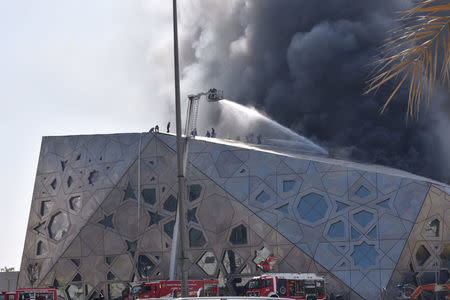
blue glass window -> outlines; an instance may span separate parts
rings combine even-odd
[[[107,275],[107,280],[114,280],[116,278],[114,274],[112,272],[108,272]]]
[[[99,177],[99,172],[95,170],[94,170],[90,172],[88,179],[89,184],[93,185],[94,183],[98,181]]]
[[[287,192],[291,191],[294,187],[295,185],[295,181],[293,180],[284,180],[283,183],[283,192]]]
[[[256,201],[263,203],[264,203],[270,200],[270,195],[264,191],[260,192],[256,197]]]
[[[155,213],[150,211],[148,211],[150,218],[149,226],[151,226],[155,224],[158,224],[163,218],[164,220],[164,217],[160,215],[156,212]]]
[[[245,226],[244,225],[240,225],[232,229],[230,238],[230,242],[235,245],[240,245],[247,244],[247,231]]]
[[[427,249],[426,250],[425,246],[422,245],[417,249],[416,254],[416,260],[419,266],[425,265],[424,264],[428,259],[431,255]]]
[[[32,228],[38,233],[45,235],[45,230],[46,232],[45,226],[45,222],[41,222],[43,223],[39,223],[36,227]]]
[[[367,234],[370,239],[377,239],[377,228],[375,225],[369,232],[368,234]]]
[[[435,283],[436,276],[435,278],[436,273],[434,272],[424,272],[418,276],[420,281],[420,284],[423,285],[431,284]],[[433,299],[431,298],[422,298],[425,299]],[[438,297],[437,299],[439,299]]]
[[[338,221],[330,226],[330,228],[328,232],[328,235],[333,238],[344,237],[345,235],[344,223],[342,221]]]
[[[206,243],[205,237],[201,231],[194,228],[191,228],[189,231],[189,241],[190,247],[201,247],[205,245]]]
[[[78,267],[79,267],[81,262],[80,259],[78,259],[72,258],[71,261]]]
[[[426,224],[425,228],[425,232],[426,236],[437,237],[439,237],[440,226],[440,222],[438,219],[434,219]]]
[[[338,201],[336,201],[337,208],[336,211],[338,212],[347,208],[349,205],[346,204]]]
[[[134,191],[130,183],[131,182],[128,182],[127,187],[125,190],[123,190],[125,194],[124,195],[123,201],[124,199],[124,201],[128,199],[128,198],[133,199],[137,199],[135,195]]]
[[[198,221],[196,217],[196,212],[197,208],[195,207],[196,208],[188,209],[187,214],[187,221],[190,222],[198,223]]]
[[[188,190],[189,188],[189,201],[191,202],[196,200],[200,197],[202,189],[202,186],[198,184],[191,184],[193,185],[189,185]]]
[[[444,244],[444,245],[441,252],[439,256],[441,259],[442,266],[445,268],[450,269],[450,244]]]
[[[356,195],[361,198],[364,198],[370,195],[370,192],[365,186],[361,185],[359,189],[356,191]]]
[[[359,239],[361,235],[357,230],[352,227],[351,228],[351,239],[353,240],[357,240]]]
[[[147,256],[143,255],[139,255],[137,265],[137,270],[141,278],[147,278],[155,268],[155,265]]]
[[[376,259],[379,254],[376,250],[374,245],[370,245],[365,242],[364,242],[360,245],[355,245],[354,247],[354,251],[351,255],[353,259],[356,266],[360,266],[361,268],[366,269],[370,266],[372,266],[376,264]]]
[[[69,205],[70,209],[76,211],[76,212],[80,211],[82,204],[81,197],[79,196],[74,196],[69,199]]]
[[[390,200],[389,198],[385,200],[378,203],[377,204],[378,206],[388,209],[390,209],[389,204],[389,200]]]
[[[373,214],[367,211],[361,211],[353,215],[354,220],[360,225],[363,227],[365,227],[371,222],[373,218]]]
[[[46,252],[46,248],[43,242],[41,241],[40,240],[37,244],[37,248],[36,253],[37,256],[41,255]]]
[[[300,217],[310,222],[315,222],[324,217],[328,208],[328,205],[323,196],[315,193],[312,193],[305,196],[301,199],[297,208]]]
[[[41,216],[44,216],[45,215],[51,210],[52,204],[50,201],[42,201],[41,203],[40,212]]]
[[[53,190],[55,190],[57,185],[57,181],[58,180],[54,179],[51,184],[50,184]]]
[[[142,191],[142,195],[145,203],[151,204],[152,205],[156,203],[156,191],[154,188],[151,188],[147,189],[143,189]]]
[[[115,258],[115,256],[106,256],[105,259],[106,264],[111,265]]]
[[[275,209],[283,213],[288,214],[289,214],[288,208],[288,204],[284,204],[286,205],[283,205]]]
[[[81,276],[78,272],[74,277],[72,281],[73,282],[78,282],[82,281],[82,280]]]
[[[114,229],[113,220],[113,214],[112,214],[108,216],[104,215],[104,218],[98,222],[99,224],[103,225],[105,229],[108,228]]]
[[[165,233],[171,238],[173,238],[173,234],[175,222],[174,220],[173,220],[169,222],[165,224],[164,224],[163,228]]]
[[[67,233],[69,229],[70,225],[70,223],[68,215],[64,212],[59,212],[52,216],[50,220],[48,227],[49,234],[50,238],[51,238],[57,241],[61,240]]]
[[[68,160],[64,160],[66,161],[61,161],[62,172],[63,171],[64,171],[66,167]]]
[[[130,252],[130,253],[133,258],[137,250],[137,240],[133,241],[126,240],[127,247],[127,251]]]
[[[164,203],[163,208],[168,211],[171,212],[175,212],[177,209],[177,198],[172,195],[170,195],[166,200]]]

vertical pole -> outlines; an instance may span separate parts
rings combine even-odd
[[[439,268],[438,251],[438,245],[435,245],[435,287],[439,284],[438,279],[439,281]],[[435,299],[438,300],[439,296],[437,292],[435,290]]]
[[[175,86],[175,101],[176,113],[177,159],[178,181],[178,201],[179,223],[178,221],[179,241],[180,251],[178,251],[178,261],[181,272],[181,297],[187,297],[188,295],[187,274],[185,266],[186,257],[185,252],[185,237],[186,239],[185,212],[184,204],[185,200],[185,182],[183,168],[183,157],[181,123],[181,114],[180,91],[179,66],[178,45],[177,14],[177,1],[173,0],[173,21],[174,43],[174,64]]]

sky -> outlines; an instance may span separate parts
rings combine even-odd
[[[406,90],[400,90],[398,98],[382,116],[379,111],[388,90],[382,90],[376,95],[362,96],[363,85],[370,72],[368,66],[377,56],[377,50],[394,26],[395,11],[410,7],[411,0],[323,0],[319,6],[315,0],[179,0],[181,83],[182,100],[186,95],[216,87],[225,91],[226,98],[251,107],[320,145],[338,157],[400,168],[441,181],[450,182],[450,148],[448,136],[450,110],[447,93],[438,87],[432,102],[418,120],[405,121]],[[0,266],[12,266],[19,270],[42,136],[147,131],[157,123],[163,128],[168,121],[174,122],[172,11],[171,0],[98,0],[94,1],[0,0],[0,35],[2,39],[0,50],[0,89],[1,113],[0,177],[1,201],[0,236],[6,246],[0,249]],[[201,134],[211,126],[219,126],[219,137],[229,136],[236,137],[252,133],[265,135],[258,126],[251,126],[253,133],[235,125],[240,116],[230,110],[206,107],[200,111]]]
[[[0,98],[2,109],[0,124],[1,139],[0,152],[0,187],[2,191],[0,210],[3,215],[0,219],[0,235],[3,246],[0,250],[0,266],[11,266],[19,269],[42,136],[147,131],[157,123],[164,124],[173,118],[173,71],[171,2],[155,0],[137,1],[114,1],[109,0],[87,1],[0,1],[0,35],[2,39],[0,50]]]

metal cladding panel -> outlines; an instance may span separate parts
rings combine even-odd
[[[276,272],[316,272],[326,276],[328,292],[354,298],[372,299],[378,296],[391,278],[401,278],[401,269],[392,274],[395,266],[406,260],[399,255],[412,245],[406,242],[416,221],[419,211],[431,206],[423,203],[430,184],[423,181],[359,169],[353,165],[302,157],[290,157],[281,154],[194,139],[191,143],[187,173],[188,197],[187,205],[189,274],[194,279],[215,277],[230,289],[240,289],[251,276],[263,273],[266,265]],[[148,278],[167,279],[177,199],[175,136],[161,134],[131,134],[82,137],[46,138],[43,143],[34,192],[19,285],[28,287],[32,278],[35,286],[49,283],[58,287],[60,296],[71,300],[95,298],[102,289],[114,298],[126,282]],[[426,251],[421,250],[424,269],[430,266]],[[445,192],[433,188],[434,194],[446,198]],[[441,215],[441,228],[448,222]],[[441,229],[443,239],[450,234]],[[243,277],[241,284],[235,281],[235,277]],[[36,250],[40,242],[40,255]]]
[[[438,270],[438,280],[445,283],[450,277],[450,223],[449,219],[450,207],[450,194],[447,193],[448,189],[443,188],[437,185],[432,185],[420,212],[418,216],[396,266],[394,274],[389,282],[388,289],[388,295],[393,296],[408,290],[412,290],[419,285],[434,283],[435,279],[436,270]]]
[[[386,287],[428,191],[430,184],[414,179],[390,175],[379,172],[370,172],[344,165],[337,165],[331,160],[327,163],[252,150],[233,150],[227,145],[210,143],[207,153],[191,153],[193,165],[206,174],[211,174],[214,169],[222,168],[226,163],[225,159],[210,159],[207,163],[200,157],[214,152],[218,158],[227,156],[230,152],[237,153],[242,165],[237,169],[227,173],[228,177],[225,184],[218,182],[222,187],[263,220],[278,231],[288,240],[323,267],[349,285],[361,296],[368,299],[379,296],[380,290]],[[287,191],[282,188],[290,186],[294,189]],[[358,282],[357,275],[359,279],[365,278],[364,283]]]
[[[31,207],[18,285],[22,287],[36,286],[40,283],[79,233],[88,220],[96,211],[99,206],[118,183],[122,176],[136,159],[139,145],[146,145],[152,136],[144,134],[115,134],[111,135],[77,136],[43,137]],[[43,241],[45,246],[45,252],[38,248],[38,241]]]

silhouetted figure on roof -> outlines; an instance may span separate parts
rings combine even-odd
[[[257,137],[257,144],[262,144],[261,138],[262,140],[262,136],[260,133]]]
[[[206,135],[206,137],[211,137],[211,135],[209,131],[210,130],[207,130]]]
[[[197,130],[195,127],[191,132],[191,136],[195,137],[196,135],[197,137]]]
[[[149,132],[152,133],[154,133],[154,127],[152,127]]]
[[[212,128],[211,133],[211,137],[215,138],[216,137],[216,133],[214,128]]]
[[[155,132],[159,132],[159,125],[156,125],[155,128]]]
[[[171,123],[169,122],[168,121],[167,128],[167,133],[170,133],[170,127]]]

